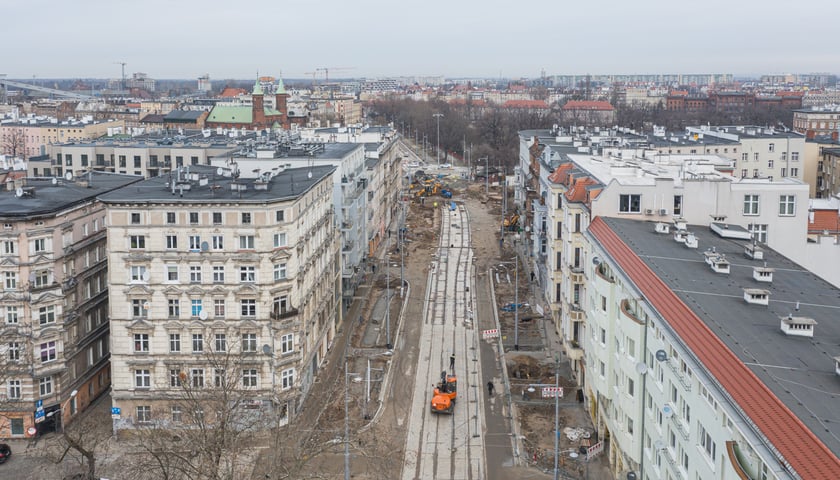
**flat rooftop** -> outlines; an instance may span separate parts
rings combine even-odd
[[[126,187],[100,196],[100,200],[106,203],[216,203],[220,202],[249,203],[261,203],[267,201],[279,201],[298,198],[326,177],[332,175],[337,167],[330,165],[286,169],[278,172],[267,182],[266,189],[255,189],[256,178],[232,178],[230,169],[196,165],[188,168],[190,176],[197,174],[199,179],[187,180],[187,168],[182,168],[180,178],[177,172],[150,178]],[[244,190],[232,190],[233,183],[244,186]],[[218,170],[223,172],[220,176]]]
[[[744,246],[749,241],[720,238],[706,226],[689,226],[689,230],[698,238],[699,248],[690,249],[674,241],[673,236],[654,233],[654,222],[601,218],[623,241],[705,324],[773,393],[815,435],[836,455],[840,457],[840,380],[834,370],[833,357],[840,355],[840,290],[764,245],[764,260],[752,260],[744,255]],[[789,316],[811,318],[817,322],[813,338],[786,336],[780,329],[781,318]],[[730,262],[729,275],[715,273],[704,261],[704,252],[712,247]],[[769,306],[747,304],[743,297],[745,287],[769,290]],[[753,267],[764,267],[775,269],[772,284],[758,282],[753,279]]]
[[[61,177],[55,178],[26,178],[21,184],[23,195],[18,196],[17,188],[0,190],[0,219],[7,220],[28,220],[41,216],[49,216],[77,204],[91,201],[98,196],[141,180],[141,176],[130,175],[101,172],[92,172],[68,181]]]

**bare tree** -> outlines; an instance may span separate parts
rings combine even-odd
[[[99,461],[108,449],[108,442],[111,436],[110,423],[104,422],[91,411],[87,411],[80,415],[77,415],[71,423],[64,425],[60,432],[45,439],[47,444],[45,450],[47,458],[57,464],[63,464],[67,473],[75,474],[74,478],[80,480],[94,480],[99,478],[97,474]]]
[[[25,160],[25,130],[20,127],[14,127],[6,130],[6,132],[2,138],[2,150],[5,155],[8,155],[14,158],[21,158]]]

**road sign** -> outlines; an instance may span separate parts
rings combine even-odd
[[[112,407],[111,409],[111,413],[112,419],[120,419],[121,415],[121,408],[119,407]]]
[[[30,427],[27,431],[27,432],[30,437],[35,435],[37,433],[37,429],[34,427]]]
[[[541,390],[541,396],[544,398],[551,398],[558,397],[563,398],[563,387],[543,387]]]
[[[44,421],[45,419],[45,413],[42,407],[41,409],[35,411],[35,423],[40,423]]]
[[[487,330],[483,330],[482,333],[482,338],[485,339],[494,338],[498,338],[499,336],[499,329],[489,329]]]
[[[35,401],[35,405],[36,409],[43,409],[43,400],[39,400],[41,399]]]

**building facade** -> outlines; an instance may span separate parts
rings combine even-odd
[[[1,335],[0,380],[3,384],[0,396],[0,438],[22,438],[31,436],[30,427],[38,434],[59,429],[110,387],[111,378],[108,360],[110,352],[108,310],[109,296],[105,206],[96,200],[97,195],[137,182],[139,177],[98,173],[82,179],[74,178],[52,181],[48,179],[3,178],[0,194],[0,277],[3,283],[0,295]]]
[[[232,379],[235,392],[248,400],[248,406],[283,425],[300,409],[332,343],[341,319],[339,236],[334,224],[332,165],[269,172],[252,179],[241,178],[238,171],[197,166],[178,169],[172,177],[153,177],[132,188],[101,197],[107,207],[111,302],[113,405],[125,412],[115,428],[131,428],[143,423],[172,424],[182,423],[183,386],[190,386],[201,395],[213,396],[214,389]]]

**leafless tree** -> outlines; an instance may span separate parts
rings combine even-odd
[[[25,160],[25,130],[20,127],[13,127],[6,130],[2,138],[2,150],[5,155],[8,155],[14,158],[21,158]]]
[[[103,423],[100,417],[96,416],[94,412],[84,412],[83,414],[75,416],[72,422],[63,426],[60,432],[45,439],[46,444],[45,451],[47,458],[57,464],[62,464],[67,474],[75,474],[74,479],[83,480],[95,480],[99,478],[97,474],[100,459],[108,451],[111,434],[110,423]]]

